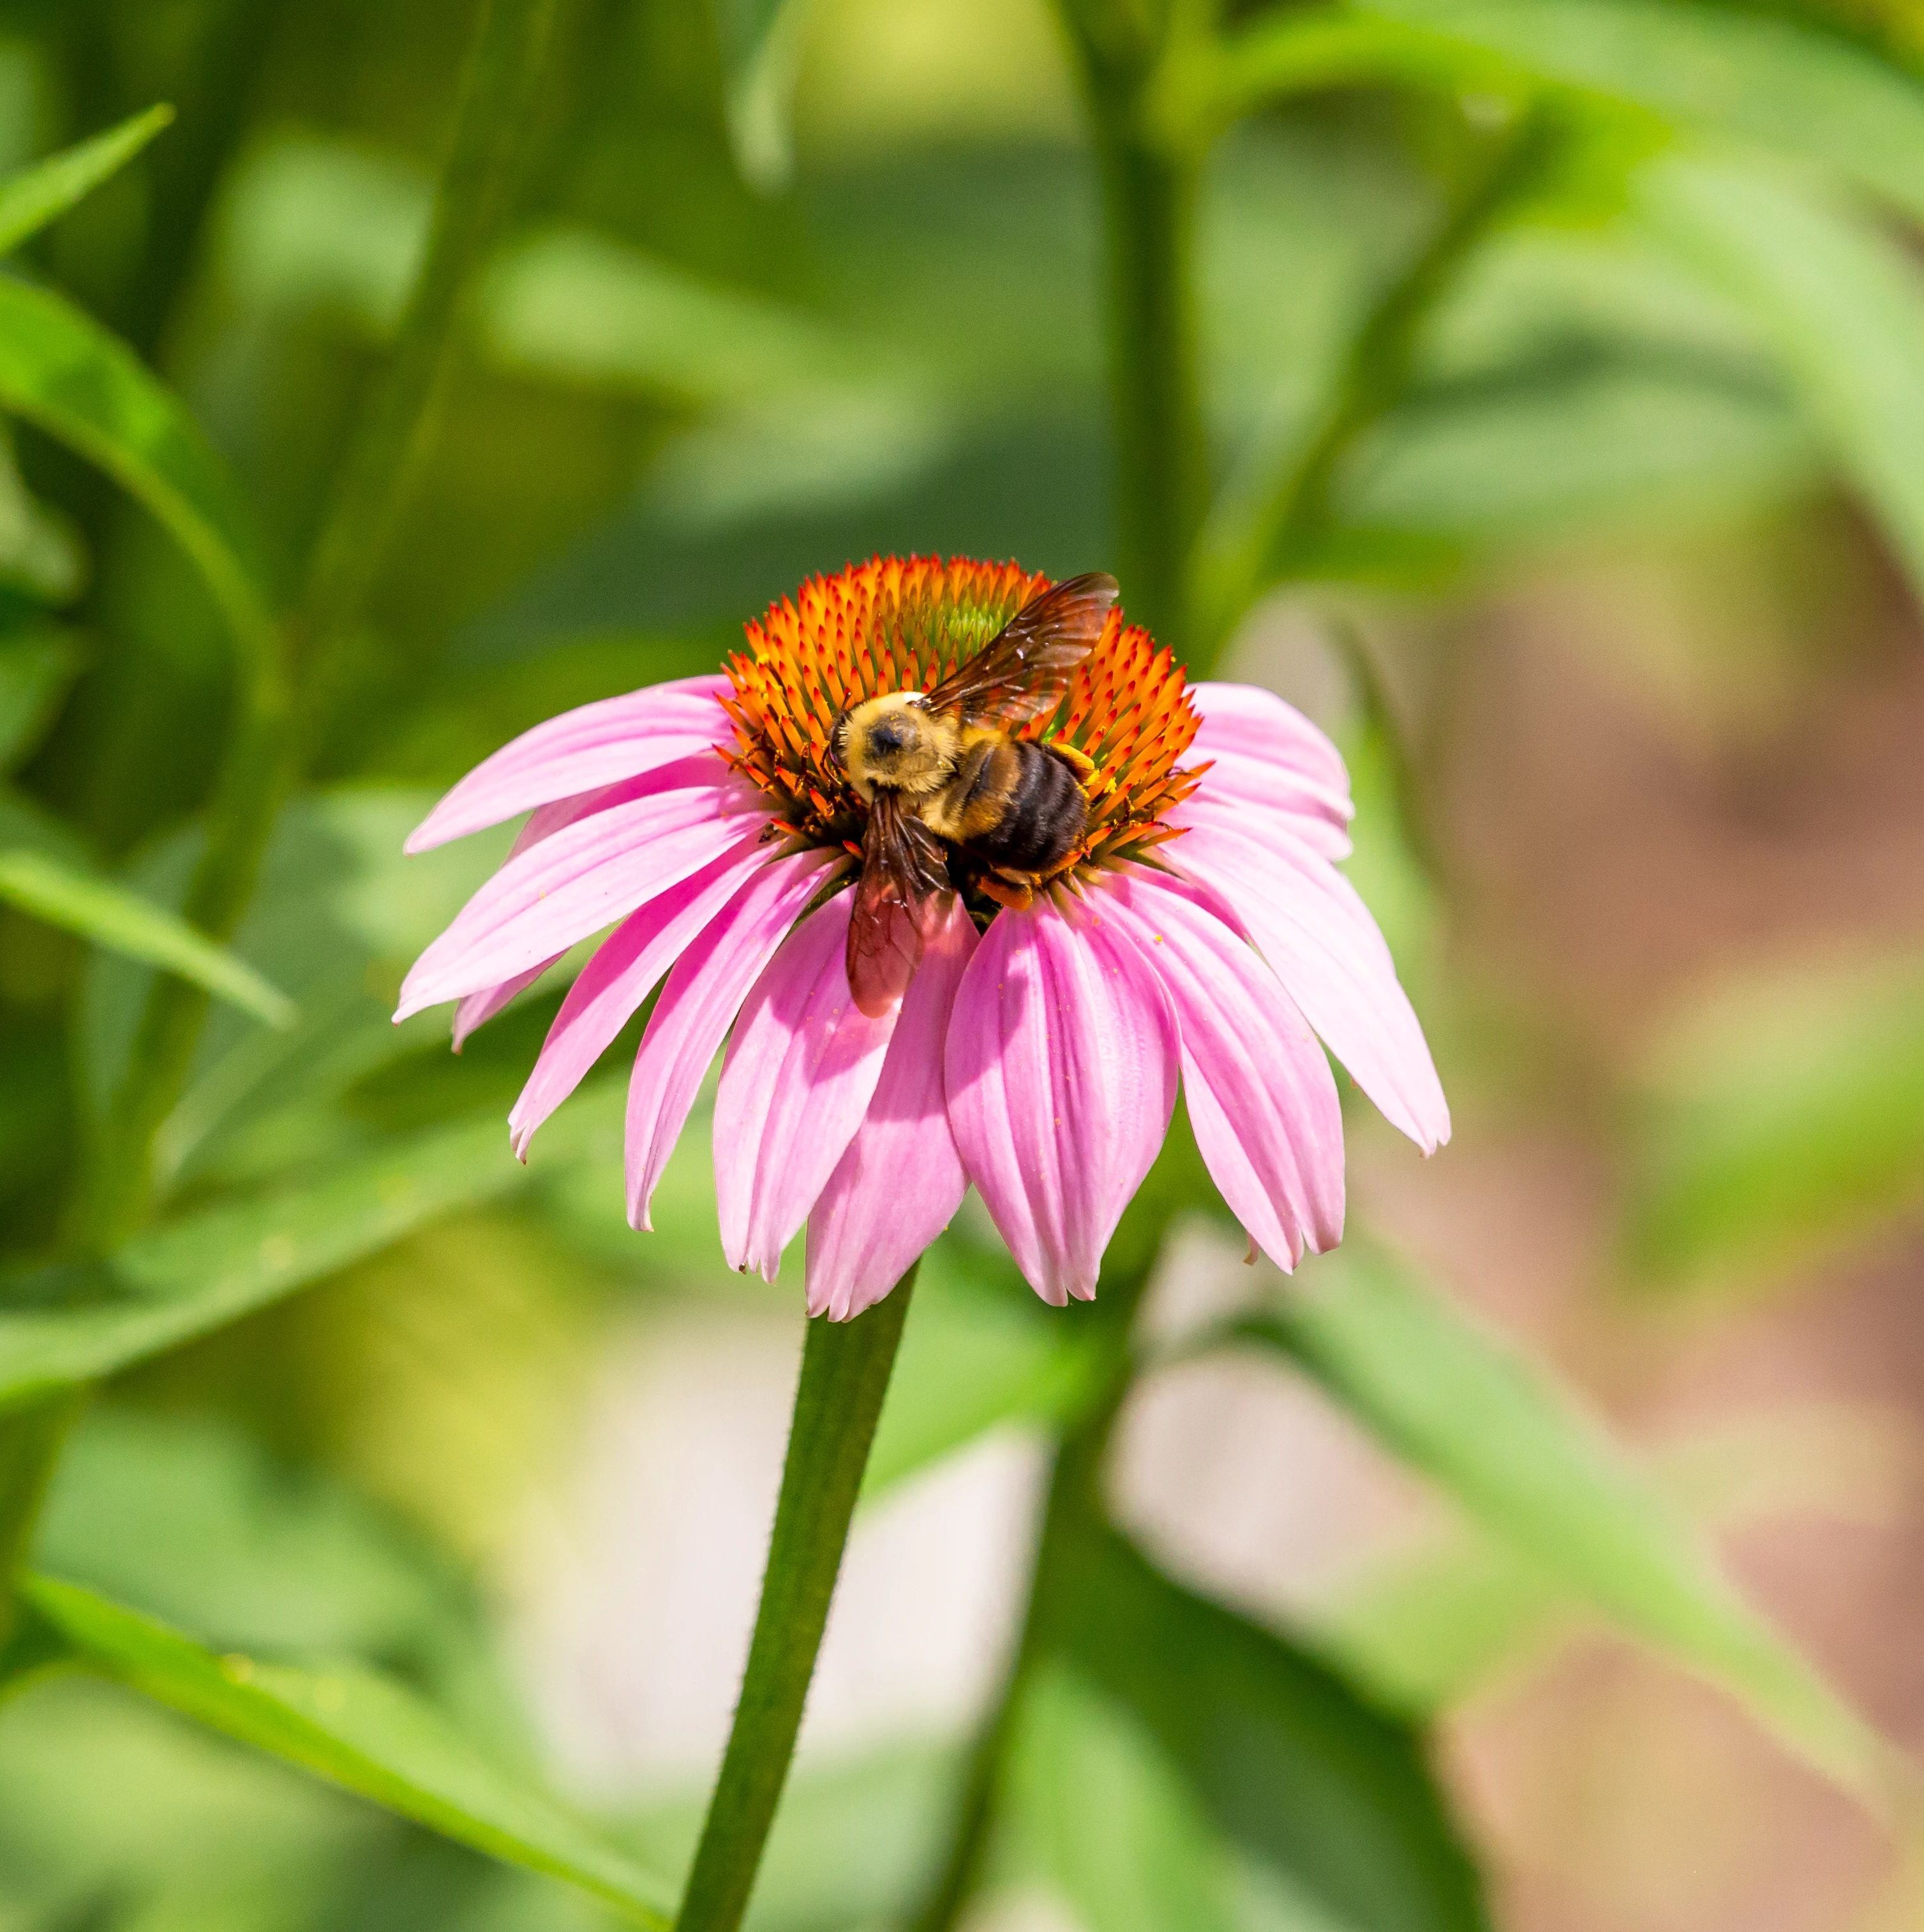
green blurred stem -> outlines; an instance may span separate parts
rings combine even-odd
[[[733,1724],[676,1922],[676,1932],[733,1932],[742,1921],[787,1774],[850,1527],[915,1282],[914,1268],[883,1301],[845,1324],[819,1318],[809,1322],[784,1466],[758,1610]]]
[[[1163,106],[1172,74],[1187,71],[1207,32],[1206,10],[1176,4],[1152,28],[1137,13],[1096,0],[1062,0],[1062,14],[1080,59],[1102,192],[1118,572],[1131,615],[1184,653],[1193,675],[1207,676],[1213,650],[1194,627],[1189,572],[1208,488],[1206,443],[1197,374],[1192,272],[1200,143],[1175,129]],[[1087,1318],[1100,1322],[1113,1342],[1104,1395],[1056,1446],[1020,1634],[999,1688],[969,1754],[946,1852],[912,1932],[950,1932],[979,1884],[998,1796],[1026,1685],[1043,1648],[1062,1553],[1100,1504],[1100,1473],[1128,1384],[1127,1336],[1161,1244],[1161,1216],[1136,1266],[1105,1280]]]
[[[19,1606],[12,1585],[28,1560],[32,1537],[59,1452],[82,1402],[77,1392],[64,1391],[12,1413],[0,1421],[0,1654],[4,1654],[16,1631]]]
[[[1188,143],[1165,139],[1156,101],[1159,75],[1169,56],[1168,34],[1144,38],[1085,0],[1065,0],[1064,13],[1081,62],[1102,195],[1105,262],[1104,306],[1114,465],[1116,566],[1130,614],[1162,640],[1194,655],[1187,597],[1188,562],[1205,502],[1207,460],[1197,377],[1192,278],[1197,183],[1196,153]]]
[[[307,731],[362,620],[382,560],[427,455],[457,352],[463,314],[504,220],[515,164],[526,143],[557,0],[481,0],[425,258],[388,370],[353,436],[313,551],[303,600],[289,630],[242,654],[237,712],[206,817],[206,842],[183,910],[188,920],[216,941],[231,938],[250,902],[276,814],[298,781]],[[112,1103],[90,1169],[82,1234],[95,1250],[115,1246],[145,1216],[151,1195],[154,1139],[184,1089],[205,1022],[209,999],[200,989],[171,976],[157,975],[139,1021],[125,1079]]]
[[[1029,1682],[1046,1651],[1065,1556],[1086,1543],[1089,1526],[1104,1519],[1101,1479],[1113,1432],[1131,1384],[1134,1362],[1128,1344],[1134,1316],[1152,1274],[1161,1240],[1152,1233],[1144,1264],[1112,1280],[1105,1280],[1089,1317],[1101,1322],[1106,1332],[1108,1360],[1099,1396],[1055,1447],[1021,1626],[1002,1679],[969,1750],[943,1861],[922,1906],[909,1922],[907,1932],[952,1932],[980,1886],[999,1795]]]
[[[231,938],[253,894],[275,813],[292,782],[289,698],[279,657],[262,655],[248,660],[238,698],[240,715],[232,727],[207,815],[205,843],[181,909],[186,921],[216,941]],[[176,976],[156,973],[142,1012],[124,1078],[108,1111],[91,1164],[82,1234],[86,1246],[102,1252],[118,1244],[145,1217],[151,1196],[154,1139],[184,1088],[211,1001],[205,990]]]
[[[1340,466],[1358,442],[1406,394],[1423,330],[1464,265],[1494,227],[1537,180],[1551,139],[1547,117],[1534,110],[1523,117],[1463,190],[1423,249],[1382,294],[1348,345],[1337,377],[1305,440],[1292,448],[1273,472],[1221,506],[1200,545],[1197,587],[1198,642],[1207,655],[1218,650],[1243,613],[1269,583],[1288,572],[1302,547],[1329,522],[1332,485]]]
[[[349,644],[364,616],[385,554],[418,483],[456,366],[466,314],[506,214],[516,166],[524,146],[553,26],[557,0],[483,0],[460,93],[450,151],[439,185],[426,256],[383,383],[348,446],[331,506],[316,541],[296,630],[296,655],[313,686],[323,686],[334,659]]]

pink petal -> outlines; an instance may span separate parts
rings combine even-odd
[[[860,1313],[884,1297],[949,1222],[966,1193],[966,1180],[948,1118],[943,1077],[944,1046],[957,988],[978,942],[972,922],[958,903],[939,927],[926,934],[922,958],[901,1004],[880,1078],[865,1117],[809,1214],[806,1252],[808,1312],[841,1321]]]
[[[1287,814],[1324,820],[1340,828],[1349,825],[1355,811],[1346,788],[1331,784],[1285,766],[1229,749],[1207,749],[1198,745],[1188,755],[1188,762],[1195,764],[1205,754],[1211,761],[1198,790],[1254,803]]]
[[[649,1021],[634,1064],[629,1091],[625,1136],[629,1220],[638,1229],[649,1228],[649,1205],[709,1067],[744,1000],[808,902],[823,887],[824,868],[835,855],[818,850],[777,860],[760,870],[692,942],[670,972]]]
[[[418,960],[403,984],[396,1018],[512,978],[627,914],[647,898],[701,868],[742,837],[745,814],[766,811],[759,794],[709,756],[631,782],[646,794],[596,808],[504,864]]]
[[[1026,1279],[1048,1302],[1093,1298],[1103,1252],[1126,1204],[1152,1164],[1166,1134],[1177,1087],[1177,1030],[1160,981],[1127,938],[1075,908],[1044,902],[1026,911],[999,913],[962,977],[946,1044],[946,1082],[951,1122],[964,1166]]]
[[[732,724],[718,700],[729,680],[712,675],[653,686],[581,706],[535,727],[484,760],[449,791],[406,842],[406,850],[414,854],[499,822],[521,811],[618,782],[732,740]]]
[[[567,994],[509,1118],[513,1148],[524,1160],[534,1132],[573,1090],[686,947],[769,858],[758,834],[752,833],[703,869],[655,897],[627,918],[598,950]]]
[[[845,964],[853,895],[843,892],[808,916],[785,940],[745,1000],[727,1052],[713,1118],[717,1202],[724,1253],[730,1266],[775,1280],[783,1249],[801,1228],[869,1108],[901,1008],[871,1016],[854,1003]]]
[[[1386,945],[1368,910],[1343,876],[1317,854],[1285,836],[1257,838],[1213,824],[1196,826],[1159,850],[1167,865],[1219,895],[1229,914],[1252,937],[1306,1019],[1389,1120],[1428,1153],[1449,1137],[1449,1113],[1421,1028],[1398,982]]]
[[[465,996],[457,1006],[451,1029],[451,1048],[459,1053],[469,1036],[505,1008],[565,956],[559,952],[505,981]],[[544,805],[533,812],[517,836],[508,856],[511,860],[568,824],[575,822],[613,797],[612,789],[604,788]]]
[[[1324,1051],[1272,971],[1239,932],[1221,921],[1193,888],[1140,870],[1118,876],[1091,898],[1091,910],[1105,909],[1136,938],[1170,994],[1180,1035],[1185,1100],[1200,1150],[1226,1202],[1259,1246],[1287,1271],[1305,1250],[1320,1253],[1340,1240],[1344,1216],[1343,1133],[1339,1097]]]
[[[1313,850],[1334,862],[1348,856],[1353,848],[1344,820],[1320,812],[1283,806],[1269,799],[1241,794],[1217,782],[1219,767],[1212,766],[1191,796],[1162,814],[1164,823],[1182,829],[1196,825],[1213,824],[1266,836],[1263,827],[1300,838]]]
[[[1349,788],[1347,772],[1340,754],[1327,736],[1305,716],[1273,693],[1253,686],[1206,681],[1191,687],[1202,721],[1192,756],[1197,760],[1233,753],[1293,770],[1347,797]]]
[[[510,1004],[523,992],[538,981],[563,955],[556,955],[503,982],[463,997],[457,1005],[451,1027],[451,1048],[458,1054],[474,1032]]]

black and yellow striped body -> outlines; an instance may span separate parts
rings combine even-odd
[[[952,773],[941,788],[919,803],[918,814],[931,830],[989,866],[1011,873],[1046,875],[1059,867],[1073,851],[1086,829],[1087,806],[1079,773],[1070,762],[1047,746],[987,730],[966,730]]]

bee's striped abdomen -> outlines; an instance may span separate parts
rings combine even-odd
[[[981,740],[966,751],[952,780],[925,818],[933,830],[988,864],[1016,873],[1048,873],[1060,866],[1080,841],[1086,821],[1086,802],[1075,771],[1047,748],[1029,742],[1000,737]]]

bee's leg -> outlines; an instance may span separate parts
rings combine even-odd
[[[1011,910],[1026,910],[1033,902],[1035,893],[1032,886],[1014,883],[1002,876],[984,872],[975,883],[982,893]]]

